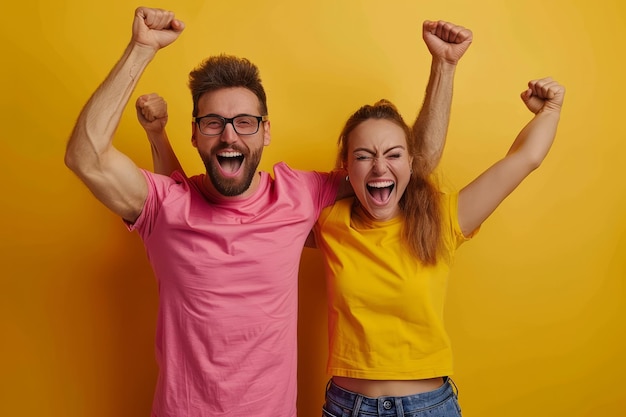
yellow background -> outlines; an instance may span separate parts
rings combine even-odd
[[[551,75],[568,87],[557,140],[545,163],[488,220],[477,238],[460,249],[449,289],[446,318],[455,351],[456,380],[465,417],[534,416],[626,416],[625,376],[626,262],[626,151],[624,59],[626,31],[626,6],[622,0],[432,1],[419,0],[219,1],[155,1],[151,6],[173,9],[188,26],[181,39],[157,55],[135,93],[159,92],[168,99],[170,112],[169,133],[188,173],[203,169],[190,142],[191,101],[186,85],[188,71],[207,55],[224,52],[248,57],[259,66],[268,93],[273,142],[265,152],[262,169],[284,159],[296,168],[326,170],[333,166],[336,136],[345,119],[357,107],[384,97],[394,101],[410,121],[420,106],[431,60],[421,38],[422,19],[445,19],[473,29],[475,41],[458,68],[451,125],[443,165],[448,185],[461,187],[504,153],[529,116],[518,96],[529,79]],[[120,56],[129,38],[134,5],[126,0],[94,2],[66,1],[15,1],[3,6],[1,32],[1,116],[0,166],[2,170],[0,265],[0,416],[148,416],[156,374],[153,345],[157,293],[138,235],[127,233],[121,221],[101,206],[63,164],[64,146],[80,109]],[[319,416],[326,379],[325,293],[318,252],[304,250],[301,283],[299,416]],[[143,167],[151,168],[148,147],[131,106],[127,109],[115,143]]]

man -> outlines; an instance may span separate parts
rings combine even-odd
[[[271,141],[265,94],[256,67],[247,60],[225,56],[211,57],[189,75],[194,102],[192,140],[206,166],[207,174],[187,178],[179,172],[168,177],[143,171],[111,144],[124,109],[143,71],[159,50],[176,40],[185,27],[171,12],[140,7],[136,10],[131,41],[121,59],[82,110],[68,144],[65,161],[99,200],[141,234],[159,286],[159,307],[156,340],[156,357],[160,369],[152,410],[153,416],[296,416],[296,386],[297,273],[303,244],[321,209],[350,192],[340,172],[326,174],[293,170],[281,162],[274,167],[274,177],[256,170],[264,147]],[[446,133],[455,62],[443,62],[437,57],[423,110],[415,127],[433,142],[428,145],[437,161]],[[454,37],[462,42],[448,44],[437,38],[447,55],[460,57],[471,42],[471,34],[437,28],[432,36]]]

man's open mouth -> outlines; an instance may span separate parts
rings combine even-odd
[[[240,152],[231,151],[229,152],[222,152],[217,155],[217,160],[222,170],[226,173],[234,174],[240,169],[244,159],[244,155]]]

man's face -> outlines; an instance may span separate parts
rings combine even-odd
[[[247,196],[253,193],[258,185],[259,178],[256,174],[262,153],[263,147],[269,145],[270,141],[269,120],[260,124],[258,132],[252,135],[238,135],[235,131],[232,124],[227,123],[222,134],[215,136],[208,136],[201,133],[196,123],[192,123],[192,144],[197,148],[206,168],[210,183],[206,185],[212,190],[224,196]],[[198,116],[201,117],[212,113],[229,119],[242,114],[261,116],[259,101],[254,93],[244,87],[235,87],[222,89],[204,94],[198,101]]]

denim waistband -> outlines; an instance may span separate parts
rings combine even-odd
[[[344,389],[336,385],[331,379],[328,384],[327,389],[327,399],[334,402],[343,408],[361,411],[363,413],[370,413],[374,415],[384,415],[395,416],[399,413],[409,413],[437,405],[445,401],[451,396],[455,394],[454,384],[450,378],[444,377],[444,382],[442,386],[432,391],[412,395],[395,397],[396,396],[383,396],[375,398],[364,396]]]

